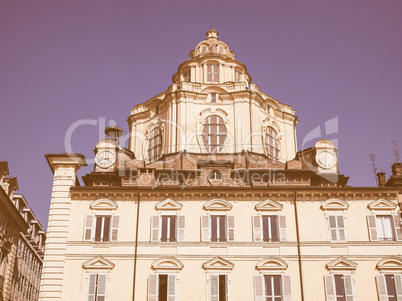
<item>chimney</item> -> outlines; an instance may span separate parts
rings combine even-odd
[[[397,162],[392,165],[392,174],[395,176],[402,176],[402,163]]]
[[[377,176],[378,184],[379,187],[385,187],[386,183],[386,176],[385,172],[378,172],[376,176]]]

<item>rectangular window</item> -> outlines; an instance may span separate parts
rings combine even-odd
[[[292,300],[290,275],[258,275],[254,277],[255,300],[272,301],[281,301]]]
[[[367,218],[370,240],[373,241],[402,241],[402,235],[401,218],[399,214],[393,215],[368,215]]]
[[[176,216],[161,216],[157,215],[151,217],[151,242],[174,242],[178,241],[181,242],[185,240],[185,216],[180,215]]]
[[[394,240],[394,236],[392,223],[391,216],[387,215],[377,215],[376,218],[376,223],[378,239],[380,240],[387,241],[392,241]]]
[[[186,82],[190,82],[191,77],[190,72],[190,70],[183,72],[183,81]]]
[[[270,242],[287,241],[286,216],[282,215],[271,215],[263,216],[259,215],[252,217],[253,229],[253,241],[258,242],[264,241],[265,242]]]
[[[264,216],[262,217],[263,235],[263,241],[270,242],[274,242],[279,241],[278,221],[278,217],[276,216]]]
[[[324,275],[325,288],[327,300],[340,301],[355,301],[354,287],[353,276],[350,274],[342,274],[340,275]]]
[[[161,241],[166,242],[175,242],[176,240],[176,216],[162,216],[162,226]]]
[[[148,301],[177,301],[177,295],[176,274],[149,274],[148,297]]]
[[[328,216],[329,236],[331,241],[346,241],[346,233],[344,216],[342,215],[330,215]]]
[[[105,274],[90,274],[89,277],[87,293],[87,301],[107,301],[107,292],[108,282],[107,275]]]
[[[402,275],[400,274],[390,274],[386,275],[382,274],[380,274],[376,276],[377,282],[377,289],[379,296],[379,300],[384,301],[394,301],[401,300],[402,294],[401,290],[402,286]]]
[[[96,216],[95,236],[95,241],[103,241],[105,242],[110,240],[109,236],[110,230],[110,216]]]
[[[207,82],[212,83],[219,83],[219,65],[217,64],[207,64]]]
[[[216,242],[225,242],[227,241],[226,234],[226,216],[211,216],[211,241]]]
[[[228,301],[228,276],[225,274],[212,274],[210,275],[209,276],[209,300],[212,301]]]
[[[88,241],[107,242],[111,240],[115,242],[118,238],[119,228],[119,216],[115,215],[99,216],[87,215],[84,224],[84,240]]]
[[[240,82],[241,80],[241,72],[237,70],[235,70],[235,82]]]
[[[216,93],[211,93],[211,103],[216,103]]]

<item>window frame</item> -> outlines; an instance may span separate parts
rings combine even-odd
[[[218,84],[219,82],[220,76],[219,63],[208,63],[207,65],[206,63],[207,69],[207,83],[209,83]]]
[[[390,212],[382,212],[376,211],[371,214],[367,215],[367,223],[370,241],[388,242],[397,241],[402,241],[402,229],[400,223],[401,219],[400,214],[393,214]],[[390,219],[392,234],[392,239],[380,239],[379,234],[379,228],[378,224],[377,217],[389,217]]]
[[[105,298],[101,301],[107,301],[109,298],[109,291],[110,277],[110,273],[107,273],[99,271],[100,272],[88,272],[87,275],[87,280],[86,297],[86,301],[99,301],[99,297],[103,297]],[[98,290],[99,286],[99,277],[101,276],[105,278],[104,288],[104,292],[103,294],[99,294]],[[92,295],[90,291],[91,289],[91,277],[94,276],[95,278],[95,282],[93,291]]]
[[[226,141],[228,138],[228,131],[224,120],[221,116],[217,115],[210,115],[203,119],[201,130],[201,141],[204,152],[209,153],[221,153],[226,145]],[[216,118],[216,121],[214,123],[212,118]],[[221,143],[221,138],[223,140]],[[222,131],[219,130],[222,128]]]
[[[97,212],[86,216],[85,215],[84,226],[83,240],[92,242],[101,243],[108,243],[118,241],[120,224],[120,216],[115,214],[103,212],[101,214]],[[109,225],[108,236],[106,240],[104,240],[104,222],[102,221],[101,229],[101,233],[100,240],[97,240],[97,234],[96,236],[97,228],[97,222],[98,218],[103,218],[105,217],[109,217]]]
[[[265,128],[265,133],[264,138],[265,136],[264,147],[268,158],[274,161],[279,161],[280,147],[279,141],[279,137],[277,131],[270,125]]]
[[[154,162],[160,159],[160,158],[163,154],[164,137],[163,132],[163,127],[160,125],[155,125],[149,130],[147,140],[147,145],[146,149],[147,161],[150,162]],[[155,134],[155,130],[159,130],[159,132]],[[157,142],[159,137],[159,143],[155,143],[156,140]]]
[[[156,242],[171,243],[184,242],[185,240],[185,235],[186,219],[184,215],[174,214],[173,212],[163,213],[160,212],[160,214],[151,216],[151,225],[150,242]],[[170,219],[175,218],[175,229],[174,231],[175,235],[174,239],[170,240],[170,235],[172,232]],[[167,235],[166,240],[162,236],[164,231],[162,226],[166,225],[163,222],[164,218],[168,218],[167,222],[167,226],[171,230],[167,229],[166,231]]]
[[[281,215],[279,211],[273,214],[260,213],[259,215],[252,216],[253,238],[253,242],[272,243],[277,243],[287,241],[287,220],[286,216],[282,214]],[[264,234],[266,230],[266,227],[264,227],[264,217],[268,220],[275,219],[276,227],[276,239],[272,240],[273,235],[272,234],[272,220],[268,225],[268,231],[270,231],[269,235]],[[267,236],[272,239],[265,240],[264,238]]]

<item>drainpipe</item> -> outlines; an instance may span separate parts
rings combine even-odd
[[[139,227],[139,221],[140,203],[140,194],[138,189],[137,192],[137,215],[136,228],[135,247],[134,262],[133,281],[133,293],[132,300],[134,301],[135,299],[136,278],[136,274],[137,258],[138,241]]]
[[[304,297],[303,278],[302,270],[301,251],[300,241],[299,226],[297,208],[297,192],[298,191],[294,190],[294,201],[295,221],[296,226],[297,242],[298,255],[299,273],[300,285],[301,297],[301,301],[304,301]]]

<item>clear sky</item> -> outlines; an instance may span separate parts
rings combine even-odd
[[[300,121],[297,127],[299,150],[313,145],[313,141],[302,142],[308,133],[320,125],[323,138],[337,139],[338,143],[340,172],[350,177],[349,186],[375,186],[369,154],[375,153],[378,167],[390,174],[390,167],[394,161],[392,140],[397,140],[402,151],[402,17],[402,0],[375,1],[369,0],[318,0],[204,1],[64,0],[0,0],[0,113],[1,129],[0,159],[9,163],[10,175],[18,178],[20,188],[18,192],[24,194],[43,226],[46,227],[52,184],[52,175],[45,159],[44,154],[65,152],[64,141],[67,130],[73,123],[84,119],[108,122],[112,119],[127,132],[128,128],[126,120],[132,107],[165,90],[171,83],[171,78],[180,63],[188,59],[189,52],[204,38],[212,19],[221,39],[236,53],[236,59],[244,63],[256,84],[267,94],[281,102],[293,106]],[[73,134],[73,150],[93,159],[93,148],[99,139],[99,127],[88,125],[79,127]],[[325,123],[337,117],[338,131],[326,136]],[[93,170],[92,164],[81,171],[80,176]]]

